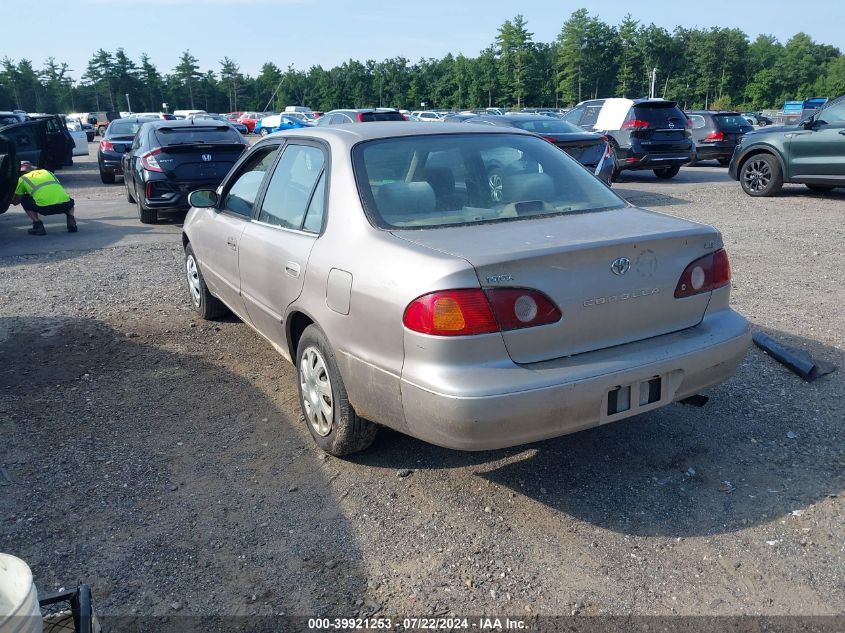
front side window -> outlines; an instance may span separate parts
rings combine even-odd
[[[258,218],[259,221],[284,228],[298,230],[302,229],[306,214],[317,184],[322,174],[325,160],[322,150],[313,146],[288,144],[269,182]]]
[[[845,121],[845,100],[843,100],[822,110],[816,117],[819,125],[842,125]]]
[[[688,115],[688,118],[691,122],[691,129],[701,129],[705,127],[706,123],[705,118],[701,115],[697,115],[691,114],[693,115]]]
[[[536,136],[503,133],[497,134],[425,135],[368,141],[356,145],[353,151],[353,161],[358,188],[368,218],[376,226],[383,228],[425,228],[513,220],[575,212],[595,211],[623,207],[624,201],[583,168],[579,163],[550,143]]]
[[[252,215],[255,201],[266,173],[272,167],[278,148],[276,147],[268,147],[256,152],[243,167],[236,179],[229,188],[224,199],[223,210],[247,217]]]

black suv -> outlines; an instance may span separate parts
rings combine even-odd
[[[717,160],[723,167],[728,165],[736,146],[740,141],[743,135],[754,130],[753,126],[740,114],[736,112],[690,111],[686,113],[691,126],[692,137],[696,145],[696,161]]]
[[[115,184],[116,175],[123,175],[122,159],[124,154],[131,149],[136,134],[144,122],[158,120],[150,117],[132,117],[113,120],[106,129],[99,144],[97,156],[101,181],[105,184]]]
[[[657,177],[666,179],[674,177],[683,165],[695,160],[695,145],[691,137],[686,117],[675,102],[659,99],[643,99],[607,98],[582,102],[564,116],[564,120],[575,124],[586,130],[606,135],[610,139],[617,157],[615,176],[626,170],[652,170]]]

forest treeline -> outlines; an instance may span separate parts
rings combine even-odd
[[[0,61],[0,110],[19,108],[27,111],[50,112],[121,110],[159,111],[166,102],[170,109],[193,108],[219,112],[274,109],[297,103],[324,111],[334,108],[388,106],[418,110],[423,102],[430,108],[455,109],[492,106],[569,106],[588,98],[616,96],[639,97],[648,95],[652,71],[656,67],[655,95],[676,100],[685,108],[780,108],[785,100],[845,94],[845,56],[834,46],[815,42],[806,33],[797,33],[783,44],[771,35],[761,35],[752,41],[741,29],[677,27],[671,31],[657,25],[640,23],[629,14],[619,25],[609,25],[582,8],[567,18],[554,42],[537,42],[520,14],[500,25],[492,43],[475,57],[451,54],[412,61],[399,56],[381,61],[350,60],[331,68],[298,69],[278,59],[265,62],[256,76],[241,72],[238,62],[226,56],[205,72],[188,49],[169,72],[160,70],[146,54],[134,61],[122,50],[97,50],[84,69],[71,69],[68,64],[50,56],[39,68],[31,60],[6,57]]]

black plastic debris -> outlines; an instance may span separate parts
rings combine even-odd
[[[764,333],[758,332],[752,336],[754,342],[759,348],[808,382],[811,382],[822,376],[830,373],[836,370],[836,366],[830,363],[814,360],[810,354],[806,351],[782,345]]]

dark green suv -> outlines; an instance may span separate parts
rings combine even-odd
[[[739,181],[744,191],[751,196],[770,196],[779,192],[785,182],[804,184],[813,191],[824,192],[837,187],[845,187],[845,94],[802,121],[798,125],[769,127],[745,134],[735,150],[730,163],[729,173],[732,178]]]

